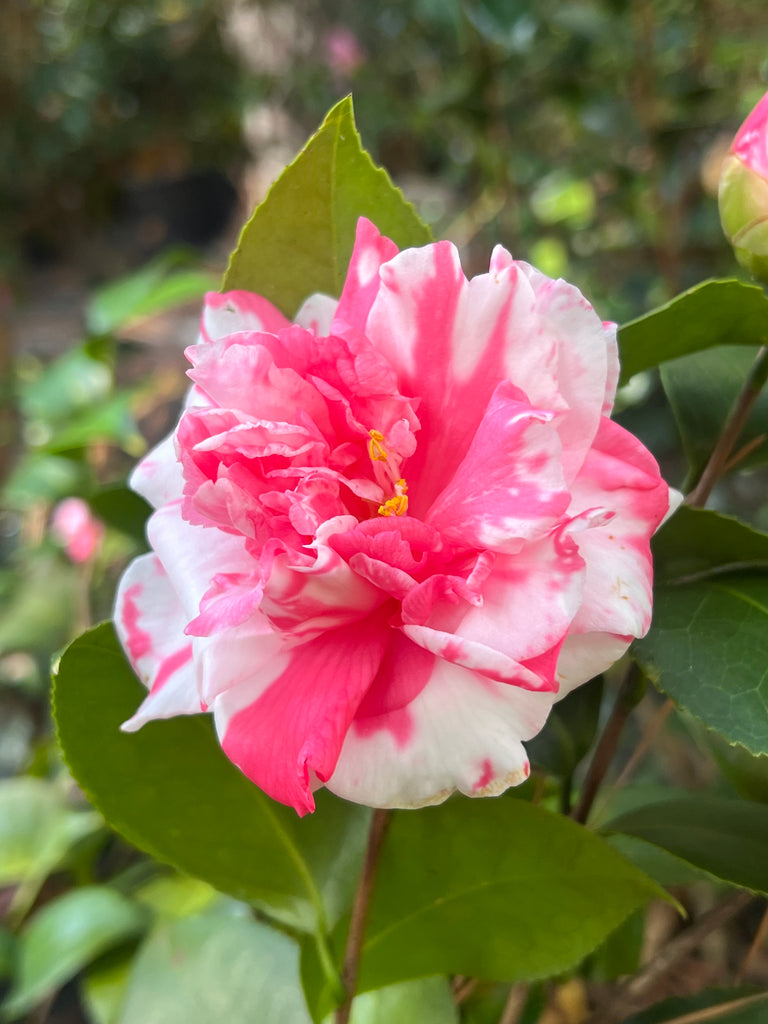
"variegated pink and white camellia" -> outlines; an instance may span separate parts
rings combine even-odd
[[[265,299],[243,292],[208,295],[198,344],[188,350],[193,385],[177,429],[139,464],[131,484],[156,507],[148,528],[152,551],[130,565],[119,588],[115,618],[123,646],[150,693],[124,729],[135,730],[148,720],[211,710],[224,753],[267,794],[303,813],[314,809],[313,790],[324,784],[337,795],[370,805],[412,807],[441,801],[455,789],[474,796],[494,795],[528,777],[524,743],[542,728],[553,702],[613,663],[649,627],[651,611],[650,537],[668,510],[669,492],[652,457],[639,441],[609,419],[618,375],[615,329],[602,323],[580,292],[495,248],[487,274],[466,280],[454,245],[444,242],[402,251],[362,219],[341,299],[311,296],[291,323]]]

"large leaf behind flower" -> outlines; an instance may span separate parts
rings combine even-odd
[[[80,636],[63,654],[55,682],[54,705],[60,743],[75,778],[109,823],[137,846],[239,898],[253,900],[290,925],[308,931],[321,930],[347,908],[367,830],[368,810],[319,793],[317,814],[300,820],[294,811],[270,800],[228,761],[219,747],[209,716],[182,717],[149,724],[135,734],[120,733],[120,724],[132,715],[144,692],[120,649],[111,624],[103,624]]]
[[[756,755],[768,754],[768,537],[730,517],[684,507],[665,525],[653,541],[658,581],[655,594],[653,626],[646,637],[634,643],[631,652],[651,680],[675,701],[731,743],[740,744]]]
[[[280,175],[243,230],[224,277],[223,290],[243,289],[257,292],[275,304],[287,316],[293,316],[304,298],[317,291],[336,296],[340,295],[353,246],[357,219],[365,215],[401,248],[424,245],[431,240],[431,233],[382,168],[377,168],[362,146],[354,121],[351,97],[346,97],[330,110],[323,124],[292,163]]]

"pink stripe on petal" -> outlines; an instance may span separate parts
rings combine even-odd
[[[148,632],[139,625],[140,612],[136,602],[143,589],[139,582],[126,589],[123,595],[122,607],[120,611],[125,645],[131,661],[135,664],[149,653],[152,647],[152,640]]]
[[[280,655],[272,683],[252,701],[253,687],[245,683],[217,697],[214,707],[216,720],[224,752],[252,781],[276,800],[294,807],[301,816],[315,809],[310,782],[312,773],[323,782],[333,773],[345,735],[356,711],[378,670],[388,637],[386,625],[380,618],[374,616],[350,626],[328,632]]]
[[[373,224],[362,216],[357,223],[355,242],[344,286],[335,315],[335,320],[342,324],[360,325],[364,323],[380,286],[379,271],[382,264],[391,259],[397,254],[398,249],[395,243],[381,234]]]
[[[166,685],[171,677],[180,669],[191,662],[193,653],[192,642],[181,648],[162,660],[160,664],[150,690],[150,694],[155,694]]]

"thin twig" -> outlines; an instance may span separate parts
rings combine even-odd
[[[501,1017],[498,1024],[517,1024],[524,1009],[529,993],[530,986],[525,983],[518,983],[511,986]]]
[[[630,1014],[642,1008],[658,984],[681,959],[696,949],[708,935],[722,926],[744,909],[753,897],[749,892],[739,891],[732,894],[701,917],[672,940],[635,976],[616,989],[613,997],[590,1017],[588,1024],[617,1024]]]
[[[354,901],[342,972],[342,979],[347,995],[345,1002],[336,1010],[335,1024],[348,1024],[356,988],[358,970],[369,906],[381,849],[391,817],[391,812],[377,808],[373,813],[364,863]]]
[[[749,949],[741,964],[736,976],[736,980],[737,984],[741,984],[749,969],[753,960],[764,943],[768,933],[768,908],[767,906]]]
[[[741,390],[729,413],[727,420],[698,482],[685,499],[687,504],[700,507],[705,504],[714,486],[725,471],[739,437],[753,406],[768,378],[768,346],[762,346],[758,353]]]
[[[768,999],[768,993],[761,992],[755,994],[704,1008],[667,1020],[662,1024],[704,1024],[704,1022],[716,1020],[726,1014],[730,1016],[735,1011],[739,1011],[752,1005],[757,1004]]]
[[[641,672],[633,663],[628,669],[620,685],[612,711],[600,737],[582,787],[578,803],[571,815],[574,820],[582,824],[586,822],[595,799],[616,752],[621,734],[632,709],[636,706],[638,689],[642,680]]]
[[[614,789],[621,788],[626,783],[657,738],[675,706],[672,699],[668,698],[654,713],[645,727],[643,734],[633,753],[614,784]]]

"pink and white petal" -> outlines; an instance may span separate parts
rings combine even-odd
[[[294,319],[297,324],[313,333],[319,337],[327,337],[331,331],[331,327],[338,305],[338,301],[330,296],[322,293],[315,293],[302,304]]]
[[[379,288],[379,271],[382,265],[397,254],[398,248],[394,242],[381,234],[372,222],[361,216],[357,223],[355,241],[342,293],[335,316],[339,324],[355,325],[361,327],[365,322],[372,303]]]
[[[612,322],[604,321],[603,326],[606,338],[607,372],[606,387],[602,410],[602,416],[610,416],[614,403],[620,375],[620,367],[617,336],[617,325]]]
[[[147,529],[148,539],[170,581],[185,614],[184,625],[197,616],[202,600],[210,588],[214,577],[220,573],[249,573],[256,568],[255,561],[246,549],[246,537],[191,524],[182,519],[180,502],[166,504],[149,518]]]
[[[152,553],[138,557],[128,568],[122,578],[117,593],[115,609],[115,626],[118,637],[139,678],[150,691],[138,710],[122,727],[127,731],[134,731],[151,719],[172,717],[179,714],[199,713],[201,708],[192,661],[192,643],[184,634],[185,616],[181,605],[158,559]]]
[[[344,742],[340,758],[326,787],[341,797],[371,806],[408,808],[440,803],[457,789],[469,796],[495,796],[528,778],[529,764],[522,742],[540,732],[555,698],[553,693],[535,693],[486,679],[467,669],[435,657],[427,684],[408,705],[387,713],[355,718]]]
[[[273,798],[295,808],[300,816],[315,809],[310,783],[314,776],[322,782],[332,775],[345,736],[356,711],[378,669],[389,636],[386,624],[380,617],[374,616],[350,626],[326,633],[299,646],[278,653],[272,661],[262,666],[256,677],[216,697],[213,710],[223,752],[260,788]]]
[[[459,545],[499,551],[518,551],[522,541],[542,536],[552,527],[569,505],[570,499],[562,472],[560,439],[551,412],[532,408],[523,393],[504,380],[494,392],[465,457],[451,480],[427,513],[426,521],[437,528],[445,540]]]
[[[231,291],[226,293],[210,292],[206,294],[203,315],[200,330],[199,343],[210,343],[236,333],[259,331],[277,333],[280,329],[289,325],[289,321],[272,303],[260,296],[246,291]]]
[[[557,647],[570,630],[571,624],[582,603],[585,580],[585,564],[577,546],[563,531],[557,531],[537,542],[527,545],[519,554],[498,556],[483,587],[483,603],[479,608],[468,605],[435,607],[427,625],[455,634],[456,641],[465,640],[481,644],[519,663],[526,663]]]
[[[556,678],[559,688],[556,699],[560,700],[574,689],[608,669],[625,654],[633,638],[604,633],[570,634],[565,640],[561,648],[557,663]]]
[[[598,505],[616,513],[610,521],[574,535],[586,564],[586,576],[583,604],[574,620],[573,633],[607,633],[636,637],[644,636],[650,626],[653,570],[650,548],[650,538],[668,511],[670,500],[668,487],[661,477],[655,460],[639,441],[613,421],[603,418],[593,447],[572,487],[573,500],[568,515],[575,515]]]

